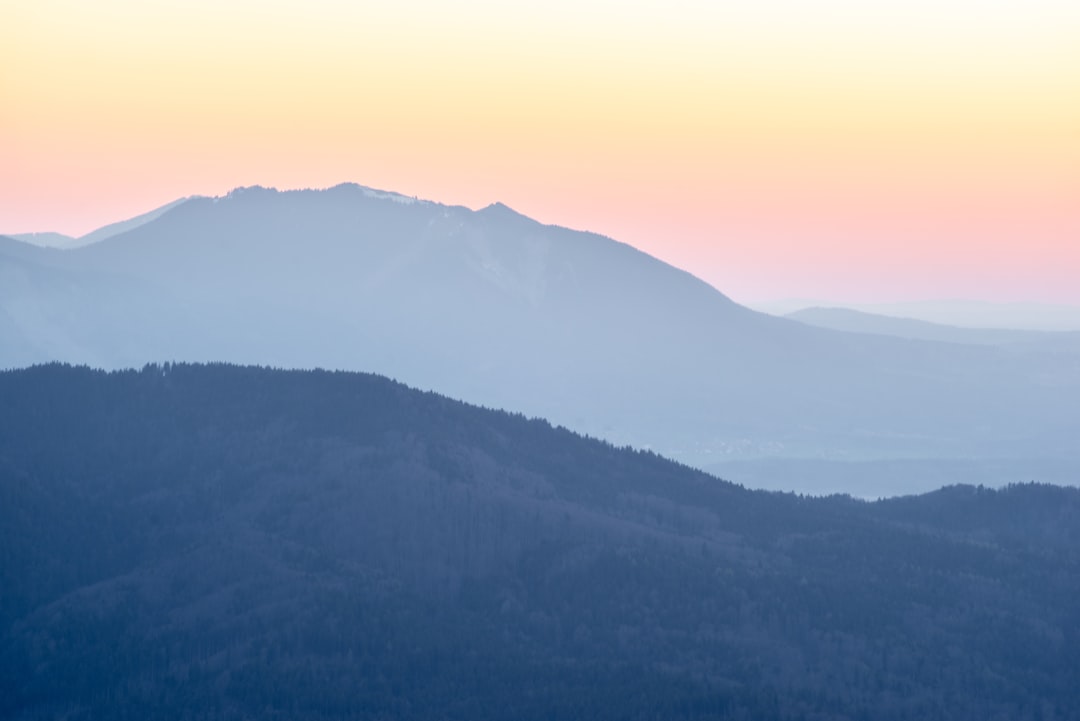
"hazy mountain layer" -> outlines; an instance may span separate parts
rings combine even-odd
[[[61,249],[70,249],[89,245],[130,230],[155,219],[175,207],[187,201],[189,198],[182,198],[148,212],[127,220],[113,223],[78,237],[74,237],[54,232],[42,232],[14,234],[9,237],[41,247]]]
[[[9,366],[54,359],[116,368],[160,360],[199,360],[369,370],[485,405],[527,412],[612,441],[654,448],[696,465],[731,459],[808,457],[835,460],[895,458],[1008,458],[1026,463],[1037,481],[1043,462],[1078,461],[1075,429],[1080,426],[1080,359],[832,332],[749,311],[694,277],[611,239],[537,223],[499,204],[475,212],[346,184],[326,191],[237,190],[225,198],[192,198],[137,228],[80,249],[58,252],[9,241],[0,245],[0,272],[12,280],[1,285],[0,362]]]
[[[1005,329],[1001,328],[966,328],[939,324],[913,319],[872,314],[846,308],[814,307],[790,313],[785,317],[814,326],[852,332],[886,335],[909,339],[968,344],[1002,346],[1011,350],[1033,352],[1080,352],[1080,332],[1061,332]]]
[[[936,324],[965,328],[1061,332],[1080,332],[1080,306],[1063,304],[1032,302],[997,302],[956,299],[866,303],[816,299],[785,299],[781,300],[755,302],[748,304],[756,310],[782,316],[810,308],[839,307],[869,314],[904,319],[913,319]]]
[[[11,234],[9,237],[19,241],[42,247],[53,248],[67,248],[77,245],[77,239],[60,233],[52,232],[32,232],[28,233]]]
[[[92,719],[392,718],[405,719],[959,719],[1080,718],[1080,554],[1080,490],[1028,485],[997,492],[968,487],[879,503],[751,492],[650,454],[617,449],[520,416],[479,409],[369,375],[277,371],[219,366],[154,367],[116,374],[52,366],[0,375],[0,717]]]

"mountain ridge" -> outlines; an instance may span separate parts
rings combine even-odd
[[[814,307],[840,307],[856,311],[895,318],[907,318],[963,328],[1052,332],[1080,331],[1080,306],[1075,304],[1031,301],[991,301],[966,298],[944,298],[925,300],[874,302],[794,298],[746,303],[761,312],[782,316]]]
[[[1069,352],[1080,351],[1080,331],[1046,331],[993,328],[969,328],[907,318],[874,314],[842,307],[812,307],[786,314],[785,317],[819,327],[845,331],[886,335],[910,339],[999,346],[1020,351],[1050,351],[1059,350]]]

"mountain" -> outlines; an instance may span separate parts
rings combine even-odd
[[[481,409],[371,375],[180,364],[113,373],[52,365],[0,374],[0,717],[14,719],[485,718],[694,719],[1080,719],[1080,607],[1080,490],[1034,485],[992,490],[968,486],[876,503],[753,492],[644,452],[621,449],[518,415]]]
[[[73,247],[78,244],[78,239],[60,233],[52,232],[34,232],[28,233],[13,234],[6,236],[19,241],[42,247],[53,248],[64,248]]]
[[[852,332],[878,334],[910,339],[957,343],[1004,346],[1016,351],[1061,352],[1080,353],[1080,332],[1061,332],[1005,329],[1001,328],[968,328],[944,325],[910,318],[902,318],[868,313],[847,308],[813,307],[789,313],[785,317],[814,326]]]
[[[13,234],[8,237],[42,247],[61,249],[70,249],[92,244],[121,233],[134,229],[159,217],[166,212],[190,199],[191,198],[181,198],[148,212],[124,221],[110,224],[79,237],[73,237],[53,232],[45,232]]]
[[[919,320],[942,325],[985,330],[991,329],[1057,332],[1080,332],[1080,306],[1074,305],[1032,302],[994,302],[957,299],[947,300],[907,301],[887,303],[870,303],[848,302],[840,304],[821,300],[794,298],[751,303],[752,308],[771,314],[785,316],[802,310],[840,305],[846,309],[888,317]]]
[[[612,239],[538,223],[500,204],[474,211],[350,184],[325,190],[280,192],[255,186],[218,198],[192,198],[143,225],[82,248],[60,251],[0,242],[0,272],[18,276],[0,295],[13,334],[0,342],[0,366],[53,359],[117,369],[161,360],[220,361],[297,368],[319,367],[371,371],[491,407],[521,411],[610,441],[649,448],[699,466],[725,461],[785,458],[840,461],[895,459],[1010,459],[1028,470],[1020,480],[1041,479],[1043,469],[1069,464],[1080,473],[1080,450],[1073,441],[1080,416],[1080,358],[1055,354],[1014,354],[1003,350],[835,332],[750,311],[689,274]],[[781,480],[799,489],[798,475]]]
[[[174,333],[181,333],[185,323],[197,322],[180,312],[170,314],[171,304],[162,300],[161,290],[132,276],[108,272],[62,267],[68,251],[37,248],[0,236],[0,339],[0,366],[19,367],[49,359],[62,358],[101,367],[113,367],[119,358],[136,358],[155,344],[161,344]]]

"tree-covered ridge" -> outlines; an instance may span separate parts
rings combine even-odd
[[[997,491],[967,487],[876,503],[753,492],[647,453],[618,448],[522,416],[474,407],[371,375],[210,365],[167,365],[114,373],[52,365],[0,374],[0,716],[7,718],[525,718],[666,718],[1067,719],[1080,716],[1080,491],[1026,484]]]

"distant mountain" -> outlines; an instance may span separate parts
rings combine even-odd
[[[99,367],[115,367],[118,358],[139,356],[149,347],[162,344],[189,325],[194,333],[196,320],[177,310],[175,304],[163,300],[161,290],[132,276],[102,271],[67,268],[62,265],[68,251],[35,248],[0,236],[0,365],[11,367],[25,366],[48,359],[66,359]]]
[[[126,232],[158,218],[166,212],[190,199],[191,198],[181,198],[148,212],[127,220],[110,224],[79,237],[75,237],[53,232],[48,232],[13,234],[8,237],[42,247],[61,249],[71,249],[92,244],[121,233]]]
[[[965,328],[932,323],[926,321],[867,313],[846,308],[812,307],[790,313],[785,317],[814,326],[852,332],[878,334],[910,339],[969,344],[1005,346],[1013,350],[1028,351],[1041,351],[1080,352],[1080,332],[1064,332],[1016,330],[997,328]]]
[[[14,279],[0,287],[7,336],[0,340],[0,366],[55,359],[115,369],[161,360],[222,361],[302,368],[322,367],[371,371],[491,407],[518,410],[613,442],[650,447],[697,466],[732,459],[803,458],[834,460],[1008,458],[1027,464],[1025,479],[1039,480],[1045,464],[1080,463],[1074,432],[1080,424],[1080,362],[1077,358],[834,332],[749,311],[695,277],[612,239],[538,223],[498,203],[475,212],[351,184],[327,190],[280,192],[255,186],[218,198],[192,198],[140,226],[80,249],[59,251],[0,241],[0,274]]]
[[[651,719],[760,718],[986,719],[991,718],[1080,718],[1080,609],[1080,490],[1027,485],[996,492],[970,486],[876,504],[751,492],[648,453],[621,450],[521,416],[480,409],[369,375],[172,364],[115,374],[53,365],[0,374],[0,718],[240,719],[245,718]]]
[[[60,233],[52,232],[34,232],[28,233],[13,234],[7,237],[23,242],[42,247],[51,248],[66,248],[73,247],[78,244],[78,239]]]
[[[893,302],[889,303],[829,302],[818,299],[792,299],[757,302],[749,304],[754,309],[771,314],[784,316],[809,308],[838,307],[887,317],[921,320],[927,322],[964,328],[1064,332],[1080,332],[1080,306],[1075,305],[1031,302],[993,302],[961,299]]]

